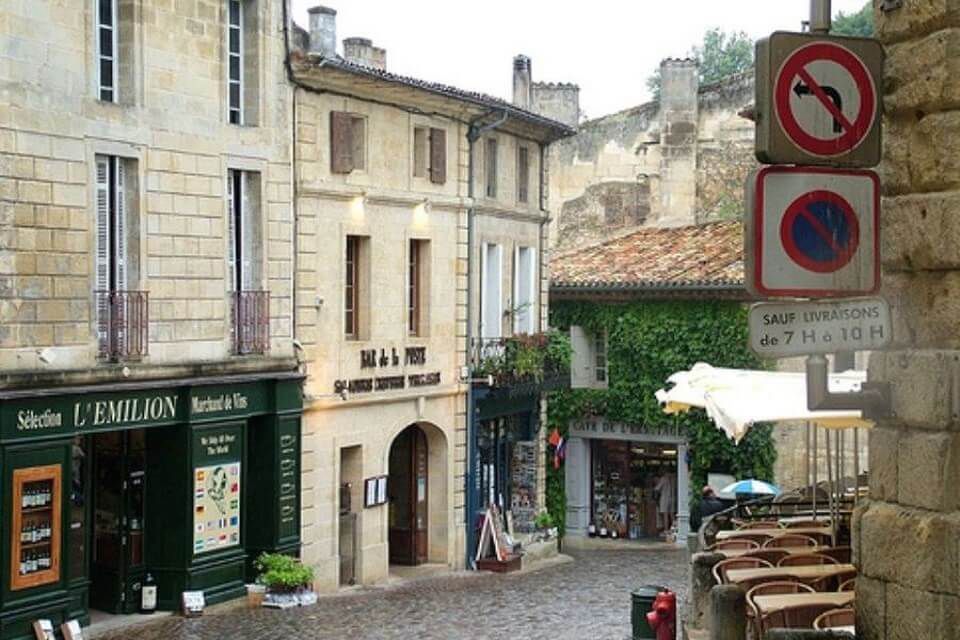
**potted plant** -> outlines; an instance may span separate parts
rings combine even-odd
[[[312,588],[314,576],[313,569],[304,565],[296,558],[282,554],[272,554],[264,553],[256,560],[255,565],[259,573],[257,582],[266,587],[266,594],[263,601],[263,606],[278,608],[286,608],[294,606],[312,604],[317,601],[317,597]]]

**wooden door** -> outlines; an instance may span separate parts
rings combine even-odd
[[[426,436],[418,426],[411,426],[404,430],[395,440],[391,448],[388,486],[390,495],[389,514],[389,534],[390,562],[396,564],[415,565],[427,562],[428,484]]]

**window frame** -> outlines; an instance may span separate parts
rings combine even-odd
[[[413,167],[412,173],[413,177],[426,179],[430,177],[431,166],[430,159],[430,127],[419,125],[415,125],[413,135]]]
[[[513,301],[514,305],[513,330],[514,334],[533,334],[537,332],[539,323],[539,292],[536,286],[537,282],[538,268],[537,251],[535,247],[524,245],[516,245],[514,253],[513,278]],[[522,301],[529,306],[521,312],[521,292],[524,286],[528,289],[529,300]],[[526,259],[529,271],[524,275],[520,267]],[[526,320],[526,326],[521,326],[521,320]]]
[[[597,332],[593,337],[594,341],[594,347],[593,351],[594,359],[594,382],[599,386],[603,387],[609,384],[609,369],[608,346],[608,339],[607,332],[605,329]]]
[[[240,126],[245,125],[244,95],[245,91],[244,82],[245,66],[244,61],[244,0],[227,0],[226,32],[227,46],[227,114],[229,123]],[[238,24],[232,22],[231,10],[234,4],[237,8]],[[235,30],[237,34],[237,50],[233,51],[231,36]],[[237,77],[233,78],[233,69],[232,62],[235,57],[237,61]],[[237,104],[234,106],[232,89],[235,84],[237,88]],[[234,113],[236,113],[236,121],[234,121]]]
[[[517,199],[518,203],[529,204],[530,163],[529,158],[529,148],[525,145],[519,145],[517,151]]]
[[[487,198],[494,199],[497,197],[498,185],[498,150],[499,146],[497,138],[491,137],[486,139],[484,146],[484,162],[485,194]]]
[[[422,262],[423,256],[423,240],[413,238],[408,241],[407,296],[407,328],[409,337],[420,337],[422,333],[422,307],[421,301],[423,281],[422,283],[423,266]]]
[[[360,273],[361,247],[362,237],[357,235],[347,235],[345,239],[345,246],[344,265],[345,269],[344,288],[344,336],[350,340],[360,340]]]
[[[94,18],[95,22],[95,31],[96,89],[98,101],[117,104],[120,98],[118,76],[119,66],[118,62],[119,52],[119,13],[118,0],[95,0]],[[110,37],[111,55],[106,57],[103,53],[103,29],[110,29]],[[101,8],[106,3],[110,4],[111,24],[107,26],[101,21]],[[111,73],[111,85],[103,85],[103,64],[108,60]],[[108,90],[110,94],[109,98],[104,96]]]

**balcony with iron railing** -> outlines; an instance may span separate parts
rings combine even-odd
[[[118,362],[140,360],[148,354],[148,330],[149,326],[148,291],[108,291],[95,291],[97,318],[98,358],[103,361]]]
[[[231,321],[234,355],[258,355],[266,354],[270,348],[270,296],[268,291],[240,291],[231,293]]]
[[[532,396],[544,392],[568,387],[570,383],[570,368],[572,352],[569,336],[556,330],[542,333],[517,335],[508,337],[474,339],[472,344],[471,361],[472,378],[475,385],[488,388],[488,395],[511,397]]]

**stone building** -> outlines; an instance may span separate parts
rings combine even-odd
[[[881,421],[870,437],[870,501],[857,510],[854,525],[854,559],[860,573],[857,583],[858,636],[870,640],[956,637],[960,622],[960,434],[957,430],[959,338],[956,321],[958,260],[956,218],[960,185],[960,93],[957,82],[955,47],[960,40],[960,2],[908,0],[902,3],[873,3],[877,36],[887,49],[883,88],[885,112],[882,221],[883,295],[890,301],[894,320],[894,345],[872,359],[869,379],[891,383],[893,417]]]
[[[573,132],[562,124],[494,98],[391,73],[386,68],[387,52],[363,38],[344,39],[342,56],[336,50],[336,11],[322,7],[310,8],[310,30],[293,38],[302,48],[291,57],[296,96],[295,184],[297,219],[297,334],[310,372],[305,392],[303,559],[318,569],[318,584],[324,588],[386,581],[391,565],[439,564],[462,569],[475,548],[473,524],[486,505],[480,494],[509,503],[512,452],[519,447],[531,448],[530,508],[542,502],[542,438],[529,414],[540,411],[537,387],[501,403],[483,380],[474,394],[469,379],[484,355],[501,355],[501,342],[514,334],[537,334],[546,310],[545,193],[541,163],[550,142]],[[477,434],[491,430],[502,447],[489,457]]]
[[[90,608],[113,612],[136,611],[146,572],[158,580],[160,609],[177,609],[184,589],[202,589],[209,603],[240,595],[252,575],[251,560],[263,550],[295,551],[299,545],[299,377],[293,343],[293,229],[291,183],[291,88],[283,79],[282,4],[250,1],[190,2],[103,0],[69,4],[39,0],[2,4],[0,20],[0,418],[4,520],[0,533],[0,638],[30,638],[35,618],[88,620]]]

